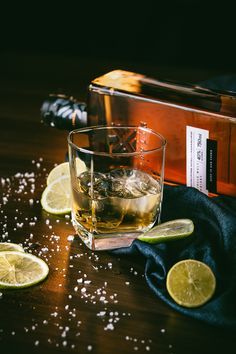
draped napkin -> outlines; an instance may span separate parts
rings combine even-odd
[[[152,290],[157,296],[174,309],[186,315],[213,325],[219,326],[235,330],[236,328],[236,198],[221,196],[210,198],[205,195],[194,188],[182,186],[171,186],[165,185],[164,190],[162,213],[162,222],[179,218],[188,218],[192,220],[195,226],[194,233],[189,237],[182,239],[154,245],[135,240],[130,247],[114,250],[113,253],[126,256],[139,255],[145,257],[145,268],[144,270],[147,283]],[[195,259],[203,262],[210,266],[216,277],[216,290],[214,296],[205,304],[197,308],[187,308],[180,306],[173,301],[169,295],[166,288],[166,277],[169,269],[177,262],[186,259]]]

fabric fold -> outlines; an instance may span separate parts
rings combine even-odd
[[[125,255],[129,256],[138,255],[143,256],[145,260],[145,276],[148,285],[157,296],[174,309],[186,315],[210,324],[236,330],[236,198],[221,196],[210,198],[193,188],[181,186],[171,186],[165,185],[162,212],[162,222],[180,218],[190,218],[194,223],[194,233],[190,236],[184,239],[153,245],[136,240],[133,243],[130,247],[114,250],[113,253],[120,255]],[[170,268],[177,262],[184,259],[195,259],[204,262],[211,268],[215,275],[217,284],[215,293],[211,300],[204,305],[200,307],[192,309],[182,307],[176,304],[170,297],[166,289],[166,276]]]

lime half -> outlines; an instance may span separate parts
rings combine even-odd
[[[13,251],[24,252],[24,251],[23,247],[17,244],[8,242],[1,242],[0,245],[0,252],[5,251]]]
[[[38,283],[46,278],[48,274],[49,269],[46,263],[41,259],[31,254],[26,253],[22,252],[10,251],[4,251],[0,253],[0,288],[22,288],[31,286]]]
[[[150,243],[156,243],[163,242],[180,239],[188,236],[192,234],[194,230],[194,225],[191,219],[177,219],[176,220],[172,220],[158,225],[146,232],[139,236],[138,237],[139,240]]]
[[[51,184],[51,183],[60,178],[64,176],[70,176],[69,162],[65,162],[58,165],[51,170],[47,178],[47,185]],[[87,169],[85,163],[78,157],[76,157],[75,160],[76,173],[78,177],[83,171],[84,173]]]
[[[58,165],[51,170],[47,178],[47,185],[51,184],[53,182],[59,178],[63,176],[69,176],[70,172],[69,169],[69,163],[67,162],[65,162]]]
[[[169,294],[173,299],[177,303],[182,306],[191,308],[196,307],[202,305],[208,301],[213,295],[215,290],[216,284],[216,280],[214,275],[212,271],[209,266],[202,262],[195,260],[191,259],[187,259],[179,262],[174,265],[169,271],[167,275],[166,286]]]
[[[44,210],[48,212],[49,213],[60,215],[61,214],[66,214],[70,212],[71,210],[71,196],[70,177],[68,176],[62,176],[51,183],[47,186],[43,192],[41,200],[41,204]]]

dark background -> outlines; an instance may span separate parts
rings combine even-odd
[[[180,67],[219,69],[223,72],[234,71],[236,67],[235,40],[235,14],[231,2],[226,1],[194,0],[130,1],[67,1],[55,3],[51,1],[45,2],[36,2],[1,5],[1,33],[0,44],[2,53],[11,51],[19,53],[51,54],[98,58],[135,62],[141,62],[153,65],[168,65]]]

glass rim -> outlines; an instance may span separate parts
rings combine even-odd
[[[92,155],[107,156],[119,157],[122,156],[126,157],[129,156],[137,156],[141,154],[148,154],[157,151],[163,151],[165,148],[167,144],[166,140],[161,134],[150,128],[139,126],[124,125],[118,126],[99,125],[97,126],[93,126],[80,128],[70,131],[67,137],[68,144],[76,150],[85,153]],[[160,139],[161,145],[161,146],[155,148],[149,149],[143,151],[127,152],[120,152],[116,153],[102,152],[89,150],[85,148],[77,146],[72,140],[72,136],[78,133],[81,133],[98,130],[108,130],[111,129],[140,129],[149,133],[153,134]]]

